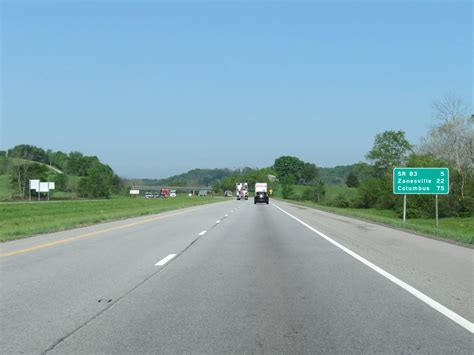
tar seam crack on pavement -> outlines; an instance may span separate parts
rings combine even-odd
[[[75,329],[59,339],[53,344],[48,348],[41,353],[46,354],[51,351],[57,346],[71,336],[89,324],[116,304],[124,298],[133,292],[146,283],[151,279],[166,269],[172,262],[176,260],[205,235],[199,235],[192,241],[180,252],[175,257],[162,267],[147,277],[132,288],[120,296],[115,300],[111,303],[112,299],[108,301],[108,306],[86,321]],[[220,224],[214,224],[206,230],[209,232]]]

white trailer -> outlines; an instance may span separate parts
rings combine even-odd
[[[241,183],[236,183],[236,194],[237,200],[243,200],[241,199],[248,200],[248,183],[246,182],[239,182]]]

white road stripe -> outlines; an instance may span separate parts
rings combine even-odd
[[[208,232],[205,230],[201,232],[197,235],[202,236]]]
[[[394,283],[437,311],[472,333],[474,333],[474,323],[473,323],[454,312],[438,302],[401,280],[349,249],[309,225],[281,208],[273,203],[270,203],[275,207],[309,229],[354,258]]]
[[[161,266],[165,264],[175,257],[177,255],[175,254],[170,254],[155,264],[155,266]]]
[[[214,223],[218,224],[221,223],[221,220],[218,220]]]
[[[230,215],[226,214],[225,217],[228,217]]]

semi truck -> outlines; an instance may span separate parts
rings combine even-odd
[[[243,200],[241,199],[248,200],[248,183],[246,182],[239,182],[241,183],[236,183],[236,194],[237,200]]]

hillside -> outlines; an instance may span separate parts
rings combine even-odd
[[[138,185],[161,185],[184,186],[193,186],[197,185],[204,186],[212,185],[217,182],[233,175],[242,173],[242,170],[233,170],[225,168],[223,169],[201,169],[194,169],[182,174],[172,176],[167,178],[159,179],[144,179],[130,180],[131,183]]]
[[[136,185],[157,186],[161,185],[184,186],[191,186],[200,185],[205,186],[212,185],[223,180],[228,177],[238,175],[245,175],[253,171],[255,169],[247,168],[235,170],[226,168],[218,169],[203,169],[197,168],[184,173],[160,179],[131,179],[127,181],[132,185]],[[356,163],[358,164],[335,166],[337,167],[318,167],[318,179],[320,179],[327,184],[334,185],[345,185],[345,180],[350,171],[354,171],[359,178],[362,178],[363,172],[359,167],[366,165],[363,163]]]

